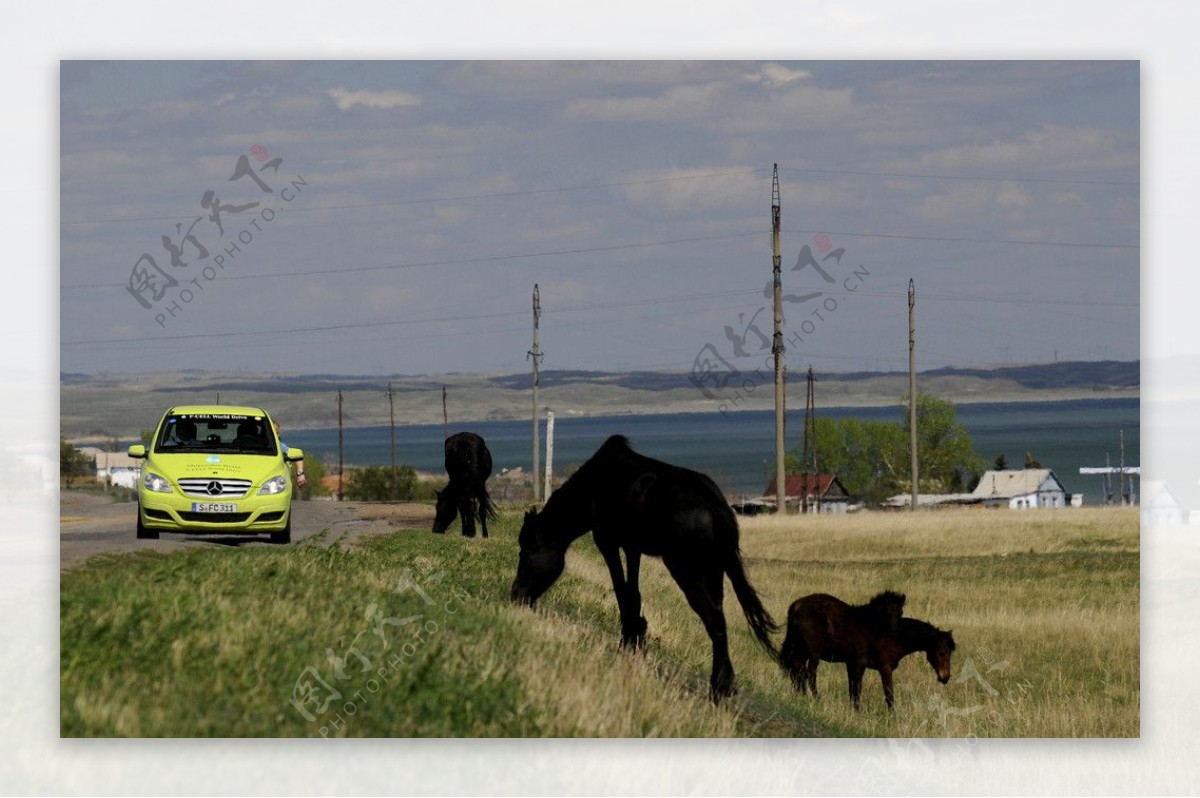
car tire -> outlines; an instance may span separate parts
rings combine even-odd
[[[143,525],[139,508],[137,514],[136,535],[137,539],[159,539],[159,531],[148,529]]]
[[[272,532],[270,536],[271,543],[276,544],[287,544],[291,543],[291,531],[290,518],[284,529],[277,532]]]

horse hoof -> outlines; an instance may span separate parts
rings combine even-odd
[[[737,693],[737,689],[733,684],[721,686],[713,685],[710,689],[710,699],[713,704],[720,704],[724,699],[734,697]]]
[[[646,638],[644,632],[643,634],[629,635],[623,634],[620,646],[622,650],[640,651],[644,651],[646,647]]]

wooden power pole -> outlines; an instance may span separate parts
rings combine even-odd
[[[777,514],[786,513],[786,491],[784,439],[786,382],[784,368],[784,346],[782,332],[783,318],[782,314],[780,230],[781,213],[778,168],[776,163],[773,168],[771,213],[772,221],[772,252],[774,322],[772,351],[774,358],[776,478]]]
[[[915,361],[915,282],[910,278],[908,290],[909,352],[909,389],[910,443],[911,487],[911,505],[910,510],[915,512],[918,506],[919,480],[917,406],[917,395]]]
[[[342,392],[339,388],[337,395],[338,421],[338,480],[337,501],[343,501],[344,497],[343,485],[344,455],[343,422],[343,399]]]
[[[544,498],[548,500],[552,491],[553,462],[554,454],[554,441],[555,417],[553,411],[547,411],[546,439],[546,455],[544,485],[543,494]]]
[[[443,427],[444,439],[448,438],[448,422],[447,399],[447,390],[445,385],[443,385],[442,390]]]
[[[391,476],[390,474],[391,484],[389,493],[394,493],[396,485],[395,439],[394,406],[394,393],[391,382],[389,382],[385,394],[389,403],[390,448]],[[393,494],[392,498],[396,498]]]
[[[802,467],[802,472],[812,474],[812,481],[807,484],[815,486],[814,503],[812,507],[808,506],[807,491],[803,503],[803,512],[807,513],[811,510],[820,511],[820,481],[818,475],[816,448],[815,415],[815,375],[811,365],[807,371],[806,390],[806,404],[804,430],[804,449]]]
[[[531,350],[527,353],[532,362],[532,469],[533,501],[540,501],[540,486],[539,473],[540,453],[538,392],[539,386],[539,361],[541,357],[539,338],[539,321],[541,312],[539,286],[535,284],[533,292],[533,341]]]

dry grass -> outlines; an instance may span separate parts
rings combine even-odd
[[[779,735],[812,733],[884,736],[1127,737],[1139,735],[1138,521],[1135,511],[1102,508],[1051,512],[974,511],[742,520],[742,546],[751,578],[777,621],[786,622],[786,606],[801,595],[825,591],[857,603],[886,588],[907,593],[906,614],[954,631],[958,646],[951,684],[939,686],[922,654],[907,658],[896,675],[897,710],[888,714],[876,673],[866,675],[862,713],[850,709],[844,666],[825,663],[819,673],[820,699],[794,694],[786,678],[752,638],[730,590],[725,594],[732,656],[742,694],[730,704],[745,733]],[[673,662],[696,694],[706,687],[710,648],[701,626],[661,564],[650,559],[642,567],[643,605],[650,627],[650,656]],[[568,557],[568,576],[545,600],[547,612],[576,627],[588,627],[616,642],[617,612],[606,569],[593,548],[581,540]],[[610,684],[612,673],[596,674]],[[694,701],[679,706],[695,712]]]
[[[865,678],[862,713],[850,709],[843,666],[822,664],[819,699],[794,694],[786,675],[755,641],[730,590],[725,603],[739,694],[716,708],[707,701],[711,648],[701,624],[660,562],[644,558],[640,579],[650,638],[644,656],[621,651],[616,604],[606,568],[589,537],[569,550],[565,575],[532,611],[508,603],[520,513],[503,512],[489,541],[406,531],[374,537],[352,551],[308,545],[226,551],[199,549],[175,555],[102,558],[64,576],[61,595],[61,691],[63,736],[314,736],[328,719],[306,723],[287,701],[305,666],[324,667],[326,649],[363,630],[365,607],[374,602],[391,618],[431,612],[417,595],[395,591],[400,572],[418,562],[434,562],[448,580],[429,587],[445,595],[451,585],[471,596],[452,615],[438,615],[439,630],[335,734],[354,736],[584,736],[617,737],[835,736],[1123,737],[1139,735],[1139,542],[1136,510],[1092,509],[1035,512],[965,511],[743,520],[742,546],[750,579],[777,620],[784,622],[788,603],[806,593],[827,592],[857,603],[888,587],[908,594],[907,614],[953,630],[958,644],[951,684],[939,686],[921,654],[906,659],[896,676],[897,711],[887,712],[875,673]],[[354,681],[342,687],[347,695],[364,686]],[[397,629],[394,649],[407,638]]]

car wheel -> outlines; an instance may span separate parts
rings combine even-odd
[[[289,544],[291,541],[291,532],[290,519],[283,530],[271,533],[270,539],[273,544]]]
[[[139,508],[137,515],[136,535],[137,539],[159,539],[159,531],[148,529],[143,525]]]

